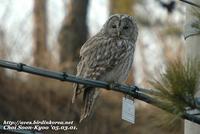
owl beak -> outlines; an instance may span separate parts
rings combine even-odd
[[[118,38],[120,35],[120,31],[117,32]]]

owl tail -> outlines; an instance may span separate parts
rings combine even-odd
[[[94,102],[97,96],[95,93],[95,88],[90,87],[86,87],[88,88],[85,88],[83,96],[83,102],[81,116],[79,123],[80,122],[90,115]]]

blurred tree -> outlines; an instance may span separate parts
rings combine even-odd
[[[0,26],[0,58],[2,59],[6,57],[5,48],[6,50],[6,44],[5,37],[5,33],[1,28]],[[0,71],[0,75],[3,75],[4,74],[4,70],[2,68]],[[1,77],[0,80],[1,82]]]
[[[168,1],[167,3],[159,0],[160,5],[167,10],[169,14],[173,12],[175,10],[176,6],[176,1],[171,0],[173,1]]]
[[[63,21],[63,23],[58,37],[58,41],[60,45],[60,62],[62,66],[63,64],[63,70],[70,69],[68,70],[73,71],[75,70],[75,66],[78,60],[79,56],[79,50],[86,40],[88,35],[88,30],[86,22],[87,13],[87,9],[89,1],[90,0],[70,0],[68,7],[66,8],[68,11],[68,15],[66,15]]]
[[[47,2],[46,0],[34,0],[34,7],[33,11],[34,25],[33,32],[34,50],[33,54],[34,58],[34,65],[39,66],[48,67],[47,61],[48,62],[50,60],[46,59],[50,57],[48,56],[47,41],[47,12],[46,8]]]
[[[200,38],[199,34],[200,28],[200,12],[199,8],[195,8],[192,6],[188,4],[186,8],[186,20],[185,20],[187,25],[185,25],[185,36],[187,36],[186,41],[186,54],[190,57],[198,59],[200,59],[200,44],[199,46]],[[199,134],[200,132],[200,125],[194,123],[187,120],[185,120],[184,133],[185,134]],[[190,2],[195,3],[198,5],[200,5],[200,1],[198,0],[190,0]],[[199,89],[195,95],[195,97],[200,97],[200,91]]]
[[[6,47],[5,34],[4,32],[1,28],[0,26],[0,28],[0,56],[1,58],[5,58],[5,47]]]
[[[110,0],[110,14],[121,13],[130,14],[128,15],[133,15],[133,7],[135,0]]]

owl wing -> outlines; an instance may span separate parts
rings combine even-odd
[[[77,66],[77,72],[76,76],[82,77],[85,78],[93,79],[97,79],[97,74],[93,73],[94,69],[92,67],[92,63],[95,62],[96,50],[97,49],[102,45],[104,45],[100,42],[102,42],[103,38],[97,34],[97,35],[91,38],[87,41],[85,43],[81,48],[80,53],[81,59],[78,65]],[[83,87],[82,87],[78,84],[74,84],[74,95],[72,100],[73,104],[77,96],[78,95],[80,94]]]
[[[96,49],[100,48],[98,47],[103,43],[101,43],[103,39],[102,37],[97,35],[91,38],[85,42],[85,43],[81,48],[80,53],[81,59],[78,65],[77,66],[77,72],[76,76],[79,76],[85,78],[96,79],[96,77],[92,77],[92,71],[93,69],[91,67],[92,62],[96,61],[95,60],[94,56],[96,55]],[[74,95],[72,101],[73,102],[75,101],[77,94],[78,96],[81,92],[82,88],[79,84],[74,84]],[[92,61],[89,60],[92,59]]]

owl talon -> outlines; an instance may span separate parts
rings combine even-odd
[[[112,82],[114,83],[110,83],[109,85],[109,89],[114,89],[120,87],[120,84],[118,83]]]
[[[135,92],[139,91],[139,88],[136,86],[130,86],[131,90],[131,92]]]

